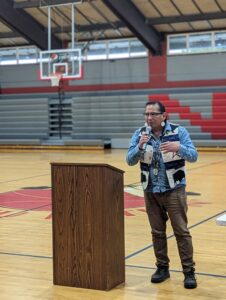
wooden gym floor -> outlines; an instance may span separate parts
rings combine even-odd
[[[226,227],[216,225],[216,217],[226,212],[226,194],[224,189],[226,182],[226,152],[200,152],[198,162],[194,164],[187,163],[188,186],[189,226],[193,238],[198,284],[198,288],[194,290],[184,290],[183,285],[183,278],[175,240],[169,223],[168,226],[168,243],[169,249],[171,278],[162,284],[150,284],[150,277],[155,268],[155,262],[150,234],[150,230],[144,208],[142,193],[139,183],[139,166],[129,167],[125,162],[126,150],[58,151],[52,151],[36,150],[28,151],[0,150],[0,157],[1,172],[0,177],[0,300],[7,300],[72,300],[76,299],[99,300],[130,300],[151,299],[155,300],[192,299],[200,300],[217,299],[226,300]],[[51,182],[50,171],[50,162],[78,162],[107,163],[125,171],[125,217],[126,283],[108,292],[56,286],[52,284],[52,235],[50,191]]]

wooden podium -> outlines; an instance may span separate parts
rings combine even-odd
[[[106,164],[87,164],[65,163],[51,163],[52,181],[52,203],[53,225],[53,276],[54,284],[59,285],[104,290],[108,290],[125,281],[125,259],[124,236],[124,210],[123,171]]]

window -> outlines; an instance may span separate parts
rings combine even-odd
[[[216,49],[221,50],[225,50],[226,48],[226,32],[219,32],[215,34],[215,45]]]
[[[17,49],[15,48],[11,49],[8,49],[0,50],[0,65],[12,65],[17,64]]]
[[[19,64],[28,64],[37,63],[37,49],[35,48],[19,48],[18,50],[18,54]]]
[[[129,42],[128,40],[126,41],[110,41],[109,44],[109,56],[107,56],[111,59],[112,58],[122,58],[129,57]]]
[[[130,40],[130,57],[140,56],[145,55],[143,56],[147,56],[147,50],[142,43],[138,40]]]
[[[226,51],[226,31],[218,31],[214,32],[209,32],[192,34],[174,35],[169,35],[167,38],[167,46],[168,52],[167,50],[168,55],[188,54],[199,53],[217,52],[222,51]]]
[[[105,59],[107,58],[106,47],[106,43],[104,42],[97,42],[89,45],[87,52],[87,60],[94,60]]]
[[[170,54],[177,54],[186,53],[187,51],[187,39],[186,35],[181,35],[183,36],[172,36],[169,41],[169,44]]]
[[[194,52],[198,51],[199,52],[207,50],[210,50],[212,46],[212,37],[211,33],[207,34],[201,34],[189,35],[188,42],[189,52]]]
[[[133,57],[142,57],[148,55],[148,51],[140,41],[136,39],[125,39],[121,40],[101,41],[94,41],[89,43],[86,48],[87,43],[77,43],[75,46],[82,49],[82,60],[96,60],[117,59]],[[24,47],[10,48],[0,49],[0,65],[21,64],[32,64],[39,63],[39,54],[40,50],[36,47]],[[44,61],[48,61],[48,57],[43,56],[42,59]],[[69,49],[71,49],[70,44],[69,45]]]

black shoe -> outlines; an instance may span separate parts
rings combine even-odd
[[[157,269],[153,275],[152,274],[151,281],[153,283],[160,283],[164,281],[168,278],[170,277],[170,275],[168,267],[160,266],[161,267],[157,267]]]
[[[189,289],[193,289],[197,287],[197,282],[195,276],[194,269],[192,269],[188,271],[184,271],[184,277],[185,275],[184,284],[184,288]]]

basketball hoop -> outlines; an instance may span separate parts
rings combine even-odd
[[[62,74],[60,73],[55,73],[51,75],[50,78],[51,82],[51,86],[59,86],[60,82],[60,81],[62,78]]]
[[[61,73],[63,80],[69,80],[82,79],[83,75],[82,68],[82,59],[81,48],[75,49],[65,49],[59,50],[53,49],[55,50],[41,51],[40,54],[40,69],[39,76],[40,80],[50,80],[54,83],[52,85],[56,86],[57,84],[56,74]]]

